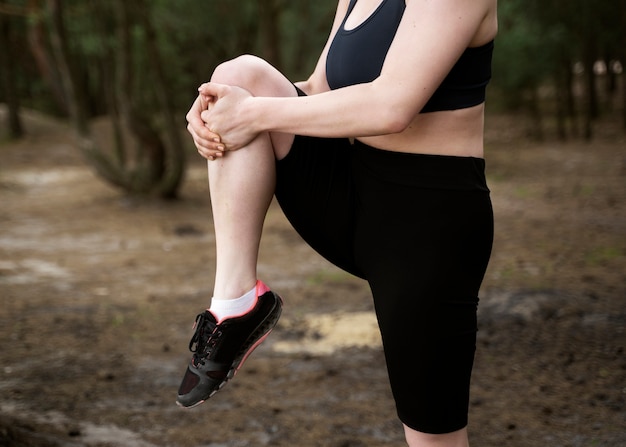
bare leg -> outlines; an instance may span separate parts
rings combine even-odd
[[[468,447],[469,445],[468,437],[466,428],[460,430],[455,432],[444,434],[438,434],[436,435],[419,432],[410,428],[405,425],[404,428],[406,441],[409,447]]]
[[[237,298],[253,288],[257,279],[256,268],[261,234],[266,213],[273,196],[275,185],[275,159],[277,154],[282,158],[288,151],[293,140],[292,135],[263,133],[245,148],[232,152],[217,160],[208,162],[209,183],[216,239],[216,264],[214,296],[222,298]],[[269,64],[253,56],[243,56],[218,66],[210,80],[216,82],[243,87],[258,96],[296,96],[295,88],[287,79]]]

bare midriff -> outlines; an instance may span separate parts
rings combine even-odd
[[[418,114],[411,123],[403,132],[395,134],[356,138],[369,146],[391,151],[438,155],[465,156],[482,158],[484,154],[483,143],[484,115],[484,103],[473,107],[455,110]]]

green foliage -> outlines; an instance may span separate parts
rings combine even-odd
[[[621,52],[621,43],[624,31],[619,22],[619,13],[610,1],[576,0],[565,2],[561,0],[501,0],[499,4],[499,21],[500,29],[497,41],[497,48],[494,58],[494,81],[497,85],[507,89],[516,90],[538,85],[549,80],[553,74],[562,68],[563,61],[572,64],[583,59],[587,46],[591,45],[595,57],[616,56]]]
[[[140,13],[149,15],[156,30],[156,38],[173,95],[177,102],[176,108],[182,112],[189,106],[198,84],[206,80],[219,63],[244,53],[265,56],[259,26],[260,9],[273,2],[278,8],[278,34],[280,38],[281,69],[292,79],[299,80],[311,72],[326,40],[336,5],[336,0],[298,1],[273,0],[255,1],[206,0],[200,3],[195,0],[152,0],[141,4],[146,9]],[[111,68],[109,59],[118,49],[120,23],[115,11],[115,0],[63,0],[65,26],[68,33],[69,51],[80,73],[92,105],[90,112],[95,115],[108,112],[97,104],[103,104],[105,71]],[[8,16],[20,29],[21,37],[20,48],[27,48],[28,33],[34,29],[34,24],[40,25],[47,13],[44,3],[31,3],[24,0],[8,0],[2,3],[10,6],[20,13]],[[19,78],[25,89],[20,95],[34,100],[24,104],[35,107],[54,103],[49,83],[37,72],[35,60],[28,60],[23,66],[29,70]],[[136,49],[132,69],[133,73],[141,73],[142,82],[150,82],[146,52],[142,51],[146,37],[136,23],[131,31]],[[53,112],[55,107],[44,106],[45,111]],[[47,30],[42,29],[42,37],[47,38]],[[22,50],[25,59],[29,56]]]
[[[618,73],[606,73],[601,81],[594,72],[594,64],[601,60],[609,67],[611,61],[621,61],[622,66],[626,65],[626,0],[620,0],[621,4],[609,1],[579,0],[499,0],[499,30],[493,64],[494,73],[492,98],[500,99],[501,104],[511,109],[528,111],[532,124],[529,133],[540,139],[543,135],[542,126],[547,115],[552,114],[557,133],[561,139],[573,135],[582,135],[587,139],[591,139],[593,122],[603,113],[602,106],[621,103],[624,123],[626,129],[626,94],[618,88]],[[603,84],[612,87],[600,89]],[[622,99],[616,98],[621,93]]]
[[[336,0],[318,0],[316,1],[299,1],[289,2],[289,7],[285,8],[281,15],[282,45],[282,52],[285,63],[281,70],[293,81],[307,78],[313,70],[329,34],[336,8]]]
[[[624,254],[619,248],[612,246],[599,246],[587,251],[585,255],[585,261],[588,265],[593,266],[599,266],[608,264],[622,257]]]
[[[493,86],[507,93],[503,96],[508,107],[518,107],[523,102],[525,94],[550,80],[564,65],[570,65],[575,53],[569,31],[563,22],[546,19],[545,10],[539,21],[532,13],[532,0],[506,0],[499,4],[499,30],[493,62]]]
[[[184,94],[187,107],[192,98],[188,92],[193,92],[198,84],[207,79],[214,68],[218,63],[241,52],[250,52],[254,50],[253,45],[254,40],[251,36],[256,32],[256,2],[230,2],[217,0],[207,1],[199,3],[193,0],[183,0],[175,2],[160,0],[151,3],[155,27],[158,31],[159,45],[170,70],[176,75],[177,90]]]
[[[156,43],[168,92],[180,121],[195,96],[197,84],[207,80],[217,64],[243,53],[252,53],[269,59],[293,81],[304,79],[312,72],[329,32],[338,0],[176,0],[156,0],[125,2],[121,0],[56,0],[63,4],[65,28],[68,35],[68,53],[85,99],[85,112],[89,117],[113,113],[111,84],[130,72],[129,94],[133,99],[133,106],[151,115],[147,117],[152,123],[164,122],[153,106],[158,100],[158,89],[150,88],[158,82],[149,50],[150,43]],[[569,84],[574,63],[598,58],[619,59],[626,66],[626,1],[567,0],[499,0],[500,31],[496,41],[492,87],[509,107],[519,107],[535,99],[538,87],[547,85],[560,92],[560,98],[567,96],[562,91],[574,89]],[[52,0],[33,2],[25,0],[4,0],[0,13],[11,22],[11,27],[17,34],[13,42],[19,56],[16,61],[17,86],[22,105],[60,114],[66,113],[59,71],[53,64],[45,69],[43,63],[51,51],[46,20]],[[119,14],[122,3],[132,9],[133,18],[124,22]],[[124,30],[130,37],[129,51],[120,51]],[[137,17],[147,17],[155,33],[146,33],[146,28]],[[32,43],[35,35],[41,39],[36,49]],[[127,60],[120,60],[120,54],[130,55]]]

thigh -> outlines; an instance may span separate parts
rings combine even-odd
[[[492,232],[491,204],[486,186],[477,188],[474,182],[485,182],[474,178],[481,165],[480,160],[377,152],[365,149],[367,155],[356,163],[355,182],[360,202],[356,240],[356,253],[358,262],[371,286],[382,336],[390,381],[400,419],[409,427],[425,433],[448,433],[463,428],[467,422],[470,377],[473,363],[477,325],[476,316],[479,289],[491,250]],[[459,176],[468,177],[460,182]]]
[[[277,176],[276,197],[287,218],[299,234],[313,249],[335,265],[357,276],[363,276],[354,263],[355,196],[351,170],[351,155],[353,148],[348,139],[333,139],[296,136],[290,152],[284,159],[277,161]]]

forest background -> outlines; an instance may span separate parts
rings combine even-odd
[[[334,447],[405,446],[402,430],[395,414],[368,285],[330,265],[302,241],[273,202],[265,220],[258,274],[286,300],[283,315],[272,336],[255,351],[232,384],[201,407],[185,413],[173,403],[188,357],[193,318],[211,296],[215,255],[206,169],[185,129],[185,115],[201,84],[218,63],[246,52],[263,56],[296,81],[310,74],[328,33],[337,0],[0,0],[0,447],[146,447],[329,446]],[[485,150],[496,223],[494,250],[480,294],[478,339],[470,409],[470,444],[483,447],[623,447],[626,443],[626,95],[625,90],[626,0],[499,0],[499,31],[486,107]]]
[[[189,139],[181,139],[181,120],[199,83],[207,79],[216,64],[240,54],[251,53],[265,58],[295,81],[306,77],[312,70],[329,31],[335,7],[335,0],[302,1],[270,0],[245,1],[139,0],[131,2],[120,0],[6,0],[0,3],[0,74],[2,81],[0,101],[7,104],[10,118],[7,138],[19,138],[23,133],[18,111],[23,107],[70,119],[77,135],[79,148],[100,177],[129,193],[176,197],[184,176]],[[547,127],[553,128],[560,138],[593,138],[594,123],[604,114],[621,111],[626,129],[626,95],[617,88],[619,77],[623,79],[626,48],[626,0],[502,0],[499,6],[500,30],[494,62],[494,77],[489,92],[491,109],[522,110],[531,118],[528,129],[531,136],[542,139]],[[113,122],[113,147],[106,147],[92,135],[90,120],[107,115]]]

